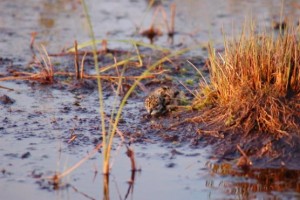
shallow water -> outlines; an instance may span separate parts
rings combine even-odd
[[[0,85],[15,89],[11,91],[0,89],[0,96],[6,94],[16,101],[11,105],[0,105],[0,171],[0,199],[77,199],[103,199],[103,177],[101,173],[102,153],[96,154],[63,180],[64,187],[58,190],[52,190],[51,185],[39,182],[38,175],[49,176],[56,172],[60,172],[76,163],[91,151],[100,137],[100,117],[98,113],[98,95],[96,90],[86,92],[62,90],[45,85],[29,84],[17,80],[17,82],[1,82]],[[128,199],[273,199],[299,199],[299,187],[298,172],[289,170],[280,177],[273,176],[279,171],[256,170],[250,173],[244,173],[232,167],[233,161],[225,165],[216,164],[210,152],[210,147],[197,148],[175,142],[162,142],[154,133],[141,142],[133,143],[137,164],[141,171],[136,173],[133,191],[129,193]],[[44,44],[49,52],[56,53],[73,45],[75,38],[79,43],[89,40],[88,27],[80,4],[76,1],[2,0],[0,4],[0,57],[12,59],[14,65],[26,68],[28,63],[32,60],[33,53],[29,47],[31,32],[37,32],[36,44]],[[196,44],[201,44],[213,40],[219,47],[223,39],[222,32],[235,35],[240,31],[245,18],[252,16],[256,19],[259,26],[266,26],[271,31],[271,21],[279,21],[281,4],[280,0],[260,1],[256,0],[250,1],[220,0],[214,1],[204,0],[198,1],[188,0],[186,1],[173,1],[177,5],[174,44],[169,44],[166,34],[154,42],[156,44],[175,49]],[[103,1],[87,1],[96,37],[102,39],[134,39],[148,42],[148,39],[136,34],[136,26],[145,29],[149,28],[154,9],[146,10],[148,1],[121,0]],[[129,158],[125,155],[126,149],[124,145],[119,147],[120,141],[117,137],[114,146],[113,158],[114,163],[110,177],[109,199],[125,199],[131,174]],[[120,127],[129,127],[132,132],[143,132],[143,124],[140,115],[145,113],[142,100],[129,100],[123,117],[126,122]],[[299,19],[300,11],[295,5],[296,1],[285,1],[284,12],[285,16],[295,22]],[[111,42],[108,47],[126,49],[127,45],[117,42]],[[193,56],[205,56],[207,52],[201,48],[193,52]],[[106,108],[111,109],[112,96],[105,95]],[[165,25],[158,19],[157,25],[165,32]],[[77,139],[69,144],[72,133],[77,134]],[[167,11],[171,2],[165,1],[162,4]],[[261,180],[262,174],[266,174],[270,179]],[[0,73],[5,73],[6,68],[2,67]],[[155,123],[154,119],[147,123]]]

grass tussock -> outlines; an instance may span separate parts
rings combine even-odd
[[[209,57],[211,82],[208,84],[204,82],[200,84],[201,91],[195,100],[195,106],[199,108],[210,106],[206,116],[212,123],[217,124],[218,128],[241,128],[245,133],[256,132],[275,134],[277,136],[288,135],[291,133],[300,133],[300,114],[299,110],[300,106],[300,40],[299,29],[293,29],[287,30],[279,36],[265,34],[257,35],[253,29],[250,31],[244,31],[239,38],[232,41],[224,40],[224,45],[225,49],[223,53],[218,53],[211,48]]]

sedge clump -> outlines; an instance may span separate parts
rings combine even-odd
[[[218,54],[211,46],[209,49],[209,59],[210,83],[200,83],[200,91],[196,97],[194,103],[194,107],[203,109],[202,104],[208,108],[204,118],[212,122],[219,128],[224,128],[228,129],[237,128],[241,128],[245,133],[258,132],[276,134],[276,136],[288,135],[292,133],[299,134],[300,122],[300,47],[300,33],[299,29],[289,28],[282,33],[277,35],[264,33],[260,34],[256,34],[254,30],[244,31],[239,38],[229,41],[224,39],[224,52]]]

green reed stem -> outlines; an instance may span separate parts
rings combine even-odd
[[[98,64],[98,59],[97,52],[96,41],[94,33],[93,28],[88,10],[85,0],[81,0],[81,2],[83,6],[86,17],[88,23],[90,35],[92,42],[93,57],[94,61],[95,70],[97,74],[97,82],[98,86],[99,102],[100,105],[99,110],[100,108],[101,122],[102,131],[103,141],[103,146],[104,150],[107,149],[106,146],[107,145],[106,140],[105,120],[104,105],[103,98],[102,85],[100,76],[100,72]],[[109,158],[106,157],[106,155],[108,154],[104,153],[104,160],[103,167],[104,167],[103,171],[106,175],[107,174],[107,170],[105,166],[107,166],[106,162],[107,163]]]

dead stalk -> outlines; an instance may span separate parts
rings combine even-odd
[[[77,40],[75,40],[74,43],[74,47],[75,51],[74,56],[74,65],[75,69],[76,79],[80,79],[81,76],[80,75],[79,63],[78,54],[78,47]]]
[[[84,72],[84,63],[87,53],[86,51],[82,58],[80,68],[80,79],[83,79],[85,75]]]
[[[171,22],[169,36],[172,37],[174,36],[175,32],[175,21],[176,9],[176,5],[174,2],[171,6]]]
[[[14,89],[3,86],[0,86],[1,89],[6,89],[7,90],[14,91]]]
[[[38,32],[32,32],[31,34],[30,47],[32,50],[34,47],[35,40],[37,33]]]
[[[290,134],[299,134],[300,123],[296,120],[300,117],[297,111],[297,102],[299,102],[300,84],[299,72],[300,70],[300,52],[298,36],[299,36],[299,29],[290,28],[279,36],[275,36],[264,33],[257,35],[252,24],[252,28],[247,34],[245,29],[240,38],[230,41],[225,38],[224,43],[225,49],[223,53],[217,52],[210,45],[209,52],[210,83],[206,83],[200,84],[200,89],[195,100],[195,105],[200,109],[206,106],[211,106],[220,112],[213,114],[209,112],[210,118],[204,117],[217,124],[220,128],[229,130],[230,129],[242,128],[246,134],[253,132],[271,133],[277,137],[286,136]]]
[[[56,174],[55,177],[55,178],[59,180],[66,176],[76,169],[90,158],[96,153],[97,153],[102,146],[102,143],[99,144],[87,155],[71,167],[64,171],[64,172],[60,174]],[[53,179],[53,176],[49,177],[45,177],[42,179]]]
[[[134,153],[134,151],[132,150],[133,149],[127,146],[127,152],[126,153],[129,158],[130,158],[131,164],[131,169],[132,171],[136,171],[137,170],[136,165]]]
[[[103,39],[101,45],[102,43],[102,51],[104,52],[108,52],[107,44],[107,40],[104,39],[104,41]]]
[[[159,6],[158,9],[159,11],[160,9],[163,19],[164,22],[166,27],[167,27],[167,32],[170,33],[171,29],[170,29],[168,21],[166,12],[162,6]]]

